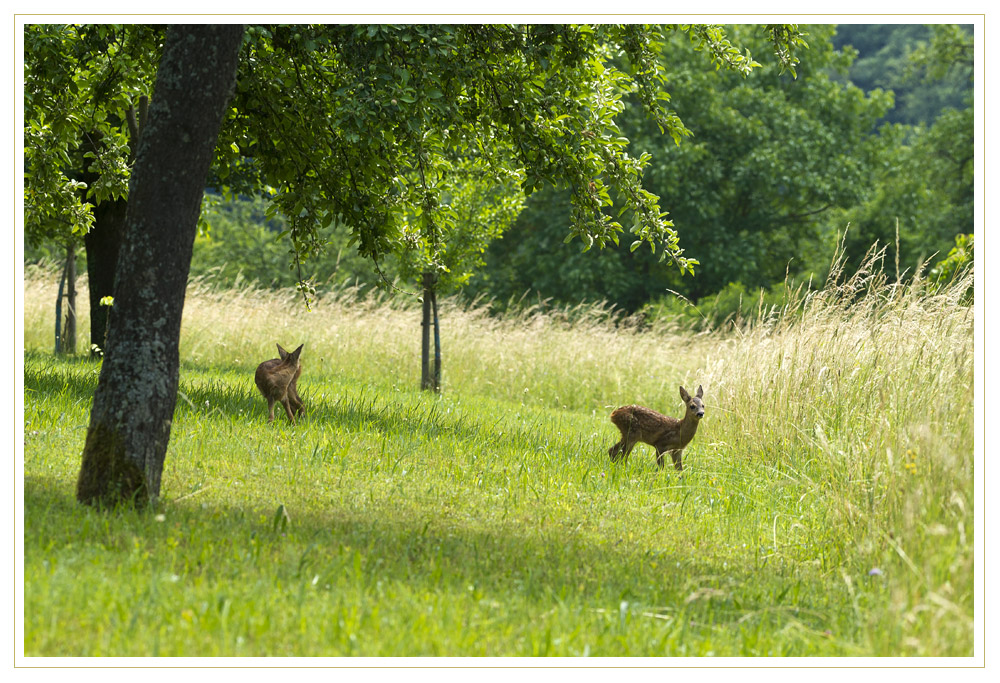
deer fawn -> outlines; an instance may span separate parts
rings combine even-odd
[[[255,382],[258,388],[268,402],[269,412],[268,424],[273,423],[275,402],[280,402],[284,408],[289,419],[294,426],[295,420],[293,413],[300,414],[304,411],[302,402],[297,392],[297,380],[301,374],[302,368],[299,359],[304,343],[290,353],[277,344],[280,358],[266,361],[262,363],[257,367],[255,375]]]
[[[700,384],[694,398],[681,386],[680,395],[687,407],[682,419],[666,416],[645,407],[633,405],[617,408],[610,416],[611,422],[621,431],[621,439],[609,449],[609,456],[613,462],[629,455],[636,443],[641,442],[651,445],[656,449],[658,467],[662,469],[664,465],[663,453],[669,451],[675,468],[682,472],[682,452],[695,434],[700,420],[704,415],[703,390]]]

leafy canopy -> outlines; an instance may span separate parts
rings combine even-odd
[[[28,243],[37,244],[44,239],[88,232],[93,222],[92,206],[106,199],[126,197],[133,158],[128,120],[139,98],[150,93],[160,51],[161,29],[147,26],[37,24],[24,26],[24,118],[25,226]]]
[[[627,243],[610,254],[566,253],[558,245],[570,215],[564,201],[547,195],[537,202],[533,196],[509,236],[491,248],[482,278],[473,281],[472,287],[491,298],[505,300],[531,289],[564,302],[604,299],[631,311],[674,289],[693,299],[722,290],[731,282],[764,287],[783,280],[790,261],[793,275],[800,268],[830,262],[825,249],[820,260],[812,259],[824,218],[836,207],[849,207],[862,200],[872,181],[872,167],[881,146],[874,134],[875,123],[893,103],[890,94],[879,91],[866,93],[831,76],[848,68],[851,56],[832,49],[833,26],[806,26],[810,58],[797,67],[796,79],[779,61],[768,60],[746,80],[738,69],[706,69],[706,55],[691,50],[688,35],[668,34],[658,56],[677,111],[693,135],[680,146],[650,123],[637,107],[628,107],[618,121],[633,147],[652,153],[642,182],[668,208],[689,256],[701,262],[696,279],[682,279],[676,270],[662,268],[646,249],[630,250]],[[746,52],[763,53],[772,45],[769,27],[732,25],[725,30]]]
[[[242,157],[253,158],[247,175],[274,189],[273,207],[286,215],[297,258],[311,258],[323,250],[331,226],[346,225],[361,254],[379,263],[386,255],[416,248],[421,267],[448,273],[447,247],[478,230],[489,235],[488,222],[517,209],[514,190],[528,195],[547,184],[568,188],[572,198],[568,239],[580,238],[586,248],[618,244],[628,225],[632,250],[645,243],[689,273],[698,262],[684,256],[671,220],[641,183],[650,155],[633,156],[616,120],[633,94],[659,130],[677,143],[690,132],[668,106],[660,53],[668,33],[687,33],[696,48],[707,51],[715,62],[745,73],[758,64],[727,41],[721,28],[712,26],[432,25],[296,26],[249,27],[231,120],[223,136],[233,144],[219,147],[228,168],[238,168]],[[476,187],[497,189],[460,228],[451,201]],[[803,40],[793,27],[770,27],[769,32],[784,65],[794,67],[793,51]]]
[[[677,144],[691,133],[670,106],[661,52],[670,37],[686,35],[695,51],[705,51],[715,66],[745,75],[758,66],[748,51],[733,46],[722,27],[711,25],[289,25],[248,27],[244,40],[236,93],[218,145],[213,184],[229,195],[265,193],[272,198],[271,212],[284,214],[296,261],[317,257],[326,247],[332,230],[346,227],[360,255],[380,265],[389,254],[398,256],[401,270],[432,270],[460,285],[481,259],[485,245],[513,220],[525,196],[546,185],[568,189],[572,208],[567,240],[579,237],[586,249],[616,244],[628,233],[630,250],[645,244],[689,273],[698,261],[684,255],[672,223],[642,181],[651,156],[633,154],[617,122],[628,96],[635,99],[660,133]],[[26,222],[38,240],[59,231],[86,232],[92,223],[91,204],[127,195],[136,100],[150,92],[162,42],[162,28],[107,25],[38,25],[25,28],[25,72]],[[791,24],[763,28],[782,68],[794,70],[802,36]]]

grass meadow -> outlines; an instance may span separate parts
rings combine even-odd
[[[419,311],[412,301],[348,289],[324,296],[308,311],[294,293],[192,282],[181,335],[181,386],[157,509],[103,513],[75,503],[74,492],[99,363],[51,355],[56,276],[49,269],[28,268],[24,280],[24,656],[973,656],[974,605],[973,444],[973,308],[960,303],[968,280],[934,293],[923,282],[904,286],[870,268],[818,293],[793,295],[787,308],[710,333],[631,324],[599,305],[489,317],[481,306],[442,301],[443,395],[419,391]],[[707,414],[685,454],[685,473],[656,469],[652,448],[640,444],[627,462],[612,466],[606,450],[618,437],[607,416],[618,404],[639,403],[678,416],[678,384],[692,390],[704,386]],[[276,356],[275,341],[288,348],[305,342],[300,390],[309,414],[294,428],[281,414],[271,426],[252,379],[257,363]],[[88,343],[86,296],[82,296],[79,349]]]

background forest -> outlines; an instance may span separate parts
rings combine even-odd
[[[731,70],[706,70],[701,55],[687,47],[682,33],[663,49],[673,107],[693,134],[678,144],[648,121],[633,101],[619,119],[634,153],[652,154],[645,182],[671,216],[687,256],[701,262],[692,278],[645,249],[631,250],[628,242],[590,251],[564,243],[570,221],[569,191],[545,186],[526,197],[516,188],[470,187],[470,197],[500,194],[502,201],[482,202],[453,198],[460,220],[477,226],[457,233],[468,240],[449,249],[453,258],[440,290],[489,301],[496,311],[517,303],[566,305],[602,300],[625,312],[717,324],[738,313],[751,315],[760,302],[779,304],[788,284],[825,283],[833,251],[842,241],[850,273],[874,243],[889,244],[903,274],[913,274],[926,260],[937,275],[947,257],[970,260],[973,225],[972,35],[970,27],[848,24],[804,26],[808,47],[794,77],[771,61],[747,78]],[[223,285],[241,279],[277,289],[309,277],[319,289],[349,283],[375,287],[391,280],[403,291],[415,291],[419,268],[390,254],[376,269],[349,244],[349,232],[332,227],[324,236],[326,251],[295,263],[282,214],[268,210],[267,197],[207,194],[192,264],[192,276],[211,274]],[[767,49],[760,31],[738,26],[729,29],[734,42],[762,55]],[[63,257],[63,246],[29,237],[25,261]]]
[[[700,71],[690,63],[696,56],[679,49],[670,65],[674,101],[682,120],[689,121],[693,136],[679,145],[657,136],[635,116],[626,126],[636,148],[654,153],[649,186],[672,216],[687,254],[702,262],[693,279],[663,266],[648,251],[619,248],[614,255],[564,250],[560,242],[566,201],[554,190],[532,198],[507,237],[487,251],[487,266],[469,290],[505,300],[531,290],[557,301],[605,298],[631,312],[646,306],[659,313],[680,313],[686,308],[670,289],[695,302],[715,322],[735,312],[742,294],[747,310],[756,309],[760,293],[783,292],[786,273],[796,280],[825,281],[834,249],[848,227],[845,248],[851,272],[874,242],[894,244],[898,222],[901,267],[912,271],[927,258],[936,262],[948,255],[958,233],[972,233],[972,122],[971,41],[966,63],[956,60],[942,73],[928,73],[921,60],[927,43],[943,27],[842,25],[807,27],[809,49],[796,78],[767,66],[748,80],[731,73]],[[751,32],[735,33],[754,46]]]

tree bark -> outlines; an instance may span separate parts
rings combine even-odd
[[[422,304],[421,343],[421,390],[428,390],[431,386],[430,345],[431,307],[430,293],[432,285],[432,274],[424,272],[422,284],[423,289]]]
[[[436,296],[436,287],[431,293],[434,335],[434,358],[433,381],[433,390],[439,394],[441,391],[441,370],[442,358],[440,338],[440,329]]]
[[[66,263],[63,268],[59,284],[57,296],[55,303],[55,341],[54,352],[57,356],[62,353],[62,340],[63,336],[61,327],[62,323],[62,302],[64,295],[65,283],[67,274]]]
[[[439,393],[441,374],[440,370],[441,360],[439,329],[437,315],[436,290],[437,276],[431,272],[424,272],[422,278],[423,294],[421,359],[421,390],[432,390]],[[432,362],[430,353],[431,333],[432,327],[434,340],[434,357]]]
[[[126,199],[108,199],[94,206],[94,223],[84,238],[87,261],[88,285],[90,308],[90,329],[91,357],[99,357],[105,355],[108,324],[109,307],[99,305],[101,299],[114,294],[115,273],[121,244],[123,239],[127,205]]]
[[[76,304],[76,290],[75,286],[77,277],[76,262],[76,245],[72,239],[67,242],[66,270],[67,290],[66,289],[67,309],[61,349],[63,354],[76,355],[76,333],[77,327]]]
[[[77,499],[85,504],[108,505],[130,502],[138,506],[157,500],[179,381],[179,335],[187,278],[203,191],[222,120],[233,89],[243,29],[240,25],[171,26],[166,39],[147,123],[141,139],[130,188],[124,239],[117,265],[107,344],[109,353],[102,366],[91,414],[77,487]]]

